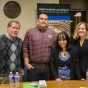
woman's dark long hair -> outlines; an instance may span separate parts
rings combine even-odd
[[[62,51],[62,47],[58,44],[58,40],[61,40],[62,38],[66,40],[67,40],[66,50],[68,50],[70,47],[69,48],[70,44],[70,38],[67,33],[63,31],[63,32],[58,33],[57,37],[56,48],[60,50],[61,51]]]

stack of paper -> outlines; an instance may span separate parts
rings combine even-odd
[[[39,83],[40,87],[47,87],[46,81],[44,80],[39,80]]]

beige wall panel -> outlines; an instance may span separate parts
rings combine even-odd
[[[21,7],[21,11],[20,15],[16,18],[14,19],[17,20],[20,22],[21,26],[21,28],[18,36],[23,39],[25,34],[28,29],[33,27],[38,26],[36,24],[37,10],[37,3],[52,3],[59,4],[59,0],[10,0],[12,1],[17,1],[20,5]],[[7,23],[11,20],[13,20],[5,16],[4,12],[3,11],[4,6],[9,0],[0,0],[0,35],[4,34],[5,32],[6,34],[7,29],[6,31]]]

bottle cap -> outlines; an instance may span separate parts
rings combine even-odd
[[[11,71],[10,73],[12,73]]]
[[[18,74],[18,72],[15,73]]]

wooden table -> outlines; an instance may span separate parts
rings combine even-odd
[[[69,80],[69,81],[64,81],[61,84],[57,84],[54,80],[53,81],[46,81],[47,84],[47,87],[45,87],[45,88],[88,88],[88,83],[86,81],[79,81],[79,80]],[[0,88],[17,88],[17,87],[14,86],[14,87],[10,87],[9,84],[0,84]],[[30,82],[20,82],[20,86],[18,88],[23,88],[23,85],[24,83],[30,83]],[[43,88],[44,88],[44,87]]]

